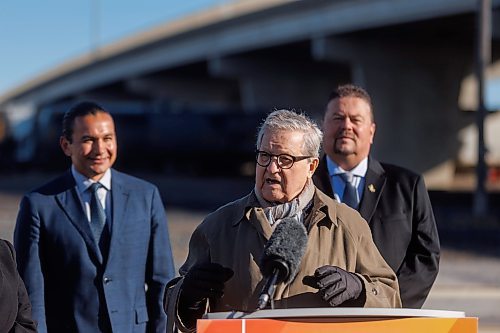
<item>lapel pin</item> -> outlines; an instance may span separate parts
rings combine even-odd
[[[368,190],[373,193],[376,191],[375,186],[373,184],[369,184],[371,185],[368,185]]]

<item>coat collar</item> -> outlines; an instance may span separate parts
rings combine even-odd
[[[253,190],[251,193],[236,202],[237,206],[236,213],[234,217],[232,225],[236,226],[244,221],[251,223],[258,232],[268,239],[272,233],[272,229],[270,225],[262,222],[267,222],[263,209],[260,206]],[[312,211],[316,215],[312,216],[311,225],[314,225],[328,216],[330,222],[337,227],[337,218],[336,201],[317,188],[315,188],[315,194],[313,198],[314,202]]]
[[[325,217],[328,216],[331,223],[336,226],[338,225],[337,218],[337,211],[336,206],[339,204],[334,199],[323,192],[320,189],[316,188],[314,199],[314,204],[313,211],[317,212],[317,215],[312,217],[314,219],[311,221],[313,225],[314,224],[320,221]]]
[[[237,207],[235,211],[236,215],[233,217],[233,221],[232,225],[236,226],[242,222],[249,223],[267,240],[269,239],[272,233],[272,229],[268,222],[265,216],[263,208],[261,208],[255,193],[253,189],[248,195],[236,201]]]

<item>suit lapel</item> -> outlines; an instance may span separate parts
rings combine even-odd
[[[386,181],[386,177],[385,172],[379,162],[369,157],[368,168],[365,179],[365,185],[363,191],[363,195],[362,199],[360,203],[359,211],[363,218],[370,223],[375,210],[384,188]]]
[[[89,223],[82,206],[77,190],[75,182],[70,172],[65,177],[63,181],[67,184],[67,189],[56,195],[56,200],[71,222],[81,235],[87,245],[95,255],[97,260],[102,264],[103,259],[99,249],[93,238]]]
[[[120,230],[126,222],[126,210],[129,197],[130,193],[125,187],[122,178],[118,172],[112,170],[111,186],[112,204],[112,216],[111,233],[108,257],[108,262],[110,262],[113,254],[113,248],[116,252],[116,245],[119,240]]]

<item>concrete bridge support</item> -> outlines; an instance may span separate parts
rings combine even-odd
[[[467,125],[458,106],[460,87],[463,77],[471,71],[472,57],[462,49],[446,48],[441,45],[426,46],[425,50],[417,44],[385,42],[379,39],[375,42],[351,38],[319,38],[314,41],[312,51],[315,58],[320,61],[342,61],[350,64],[353,82],[367,89],[373,100],[377,130],[372,153],[382,160],[399,164],[424,173],[440,170],[438,180],[444,183],[452,180],[451,168],[442,168],[452,156],[456,156],[460,145],[457,134],[458,130]]]

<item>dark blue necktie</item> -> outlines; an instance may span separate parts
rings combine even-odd
[[[104,227],[106,223],[106,215],[103,207],[98,197],[97,193],[98,189],[103,186],[99,183],[93,183],[89,188],[91,192],[90,208],[91,214],[90,225],[96,244],[100,245],[101,236],[103,232]]]
[[[352,208],[357,209],[359,203],[357,190],[353,183],[354,177],[354,175],[350,172],[346,172],[339,175],[344,180],[345,184],[345,187],[342,200],[343,202]]]

